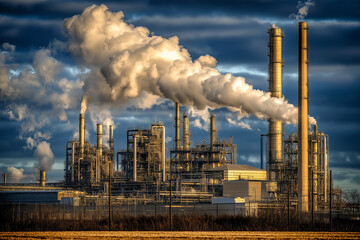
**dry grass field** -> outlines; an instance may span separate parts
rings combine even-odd
[[[204,239],[360,239],[360,232],[285,232],[269,231],[265,232],[257,231],[253,232],[247,231],[205,232],[198,231],[194,232],[184,231],[180,232],[152,231],[114,231],[110,232],[102,231],[75,231],[71,232],[0,232],[0,239],[163,239],[195,239],[199,240]]]

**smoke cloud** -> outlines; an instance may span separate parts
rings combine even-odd
[[[272,98],[269,93],[254,89],[252,85],[247,84],[244,78],[227,74],[223,75],[216,68],[216,59],[208,55],[202,56],[193,61],[188,51],[179,44],[179,39],[175,36],[168,39],[154,35],[145,27],[136,27],[125,22],[123,12],[112,13],[105,5],[98,6],[94,5],[85,9],[81,15],[77,15],[64,20],[64,29],[69,39],[69,51],[92,71],[83,76],[85,83],[83,88],[88,101],[100,105],[106,103],[123,104],[144,94],[153,95],[161,98],[165,98],[189,107],[194,106],[199,110],[209,108],[217,108],[225,106],[234,109],[243,115],[252,114],[260,118],[270,118],[296,124],[298,111],[296,107],[283,98]],[[310,122],[314,122],[314,118]]]
[[[8,167],[7,170],[7,181],[10,183],[19,183],[22,179],[26,177],[23,172],[24,172],[24,168],[18,169],[14,167]]]
[[[313,0],[308,0],[304,2],[300,1],[299,1],[297,6],[298,12],[299,13],[294,13],[290,15],[289,14],[289,18],[295,18],[296,20],[300,20],[305,18],[308,14],[308,13],[310,6],[315,6],[315,1]]]
[[[81,112],[80,110],[81,114],[84,114],[86,112],[87,108],[87,96],[85,96],[82,98],[81,105]]]
[[[244,122],[237,122],[234,120],[228,117],[226,119],[231,125],[238,126],[244,129],[252,130],[251,126],[248,124]]]
[[[54,156],[49,143],[45,141],[44,141],[39,144],[38,144],[36,149],[34,153],[34,158],[38,160],[38,163],[34,166],[40,170],[42,170],[49,171],[54,163]]]

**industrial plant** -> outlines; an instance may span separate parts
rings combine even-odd
[[[113,136],[114,125],[109,126],[108,144],[103,144],[103,123],[97,123],[97,141],[95,146],[85,139],[86,123],[85,112],[79,115],[79,137],[68,141],[65,146],[66,154],[63,185],[58,190],[68,191],[67,198],[71,198],[71,194],[83,204],[107,204],[105,196],[111,194],[114,203],[129,203],[136,197],[144,202],[161,204],[230,203],[246,204],[250,202],[255,206],[281,206],[285,203],[292,208],[303,212],[327,210],[332,195],[336,201],[341,201],[341,191],[332,189],[329,168],[329,137],[315,125],[309,128],[308,100],[309,100],[307,75],[308,69],[307,22],[299,22],[299,48],[298,131],[287,134],[284,131],[283,122],[276,119],[268,119],[269,125],[268,132],[258,137],[267,141],[261,146],[261,164],[259,168],[237,164],[237,147],[231,136],[227,139],[219,139],[215,113],[211,113],[208,143],[204,142],[196,143],[192,142],[188,116],[185,112],[181,117],[179,101],[175,103],[174,129],[168,130],[175,132],[174,145],[170,146],[166,140],[166,129],[162,122],[149,123],[149,127],[128,129],[126,136]],[[268,55],[269,91],[272,97],[283,98],[282,89],[282,70],[284,66],[282,55],[282,40],[284,36],[280,28],[274,25],[269,28]],[[114,142],[120,139],[127,144],[125,149],[114,150]],[[41,170],[40,185],[45,186],[46,172]],[[11,194],[6,195],[2,194],[3,198],[11,199]],[[262,155],[266,156],[264,164]]]

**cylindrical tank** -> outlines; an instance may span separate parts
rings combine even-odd
[[[84,153],[85,139],[85,114],[80,114],[79,117],[79,141],[80,147],[79,151],[80,153],[80,158],[82,158]]]
[[[274,25],[268,30],[269,36],[269,90],[271,94],[271,97],[282,98],[282,69],[283,65],[282,52],[282,39],[283,37],[281,29]],[[269,180],[276,181],[280,181],[281,179],[282,150],[282,122],[277,120],[269,119],[269,131],[268,135],[269,139],[269,155],[268,164]]]
[[[45,170],[41,170],[40,173],[40,185],[41,187],[45,187],[47,179],[46,176],[46,172]]]
[[[308,53],[307,32],[308,28],[306,22],[299,22],[299,38],[298,81],[298,121],[298,136],[299,140],[298,144],[299,150],[298,156],[299,180],[298,197],[299,195],[299,207],[301,212],[308,212],[309,207],[308,196],[308,180],[309,182],[308,173],[308,86],[307,75]]]
[[[175,149],[178,150],[180,149],[180,106],[179,102],[176,102],[175,115]]]
[[[97,149],[99,153],[99,156],[102,156],[102,150],[103,134],[103,124],[97,124]]]

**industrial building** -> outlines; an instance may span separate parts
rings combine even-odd
[[[319,130],[316,124],[310,132],[308,118],[307,45],[307,22],[299,22],[299,99],[298,132],[294,132],[285,137],[283,123],[276,119],[268,119],[269,131],[261,136],[267,136],[266,153],[266,169],[259,168],[236,164],[236,145],[231,137],[219,140],[216,125],[216,117],[212,112],[210,119],[209,142],[193,143],[190,136],[189,119],[185,113],[180,120],[180,104],[175,102],[175,112],[174,127],[175,135],[173,148],[167,145],[165,127],[162,122],[153,123],[148,129],[129,129],[126,136],[119,136],[126,143],[126,148],[115,152],[114,145],[113,126],[109,126],[109,142],[107,147],[103,143],[103,124],[97,124],[97,144],[93,145],[85,139],[85,112],[79,115],[79,138],[70,140],[66,144],[65,175],[65,186],[75,190],[82,189],[89,194],[83,198],[85,202],[102,204],[106,201],[100,201],[106,193],[111,192],[116,200],[122,203],[135,197],[145,202],[166,203],[170,201],[175,203],[220,202],[222,197],[229,202],[249,202],[263,204],[280,205],[287,201],[291,201],[291,206],[302,212],[309,212],[310,204],[315,211],[325,210],[328,206],[330,186],[329,169],[329,140],[327,135]],[[274,25],[269,28],[269,91],[272,97],[282,98],[282,70],[284,63],[282,56],[282,38],[284,37],[280,28]],[[41,185],[45,186],[46,172],[41,172]],[[337,191],[337,199],[341,198],[341,192]],[[180,137],[181,126],[183,131]]]

